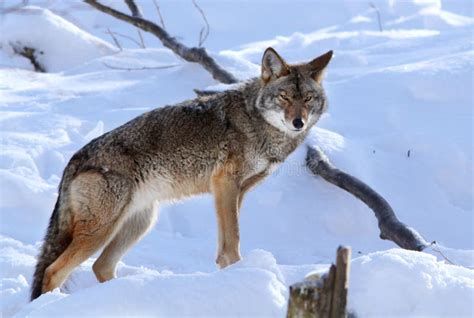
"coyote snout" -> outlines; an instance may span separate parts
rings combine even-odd
[[[297,131],[301,130],[304,126],[305,122],[306,121],[301,118],[298,117],[296,118],[292,121],[293,126]]]
[[[114,278],[116,265],[124,255],[153,225],[157,215],[157,203],[175,201],[194,195],[210,192],[215,198],[218,232],[217,264],[222,268],[240,260],[239,211],[245,194],[270,173],[299,145],[327,107],[326,97],[321,83],[322,75],[332,56],[332,50],[308,63],[289,65],[270,47],[263,55],[261,76],[245,83],[238,88],[150,111],[95,139],[74,154],[65,169],[59,188],[58,200],[54,209],[34,275],[31,299],[62,285],[72,270],[99,250],[103,249],[92,269],[100,283]]]

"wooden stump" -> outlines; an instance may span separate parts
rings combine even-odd
[[[332,264],[328,272],[321,277],[317,275],[310,276],[304,281],[290,286],[290,292],[287,316],[289,318],[307,318],[311,317],[330,318],[340,318],[348,316],[346,308],[347,303],[350,258],[351,252],[349,247],[338,247],[337,254],[336,265]]]

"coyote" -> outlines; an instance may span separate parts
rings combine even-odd
[[[104,246],[103,251],[93,265],[93,270],[100,283],[114,278],[116,265],[123,256],[153,225],[157,217],[156,203],[180,200],[186,197],[210,192],[214,195],[218,225],[218,243],[216,264],[223,268],[241,259],[239,237],[239,211],[245,193],[265,177],[301,143],[310,129],[327,109],[327,100],[321,83],[324,71],[332,56],[332,50],[306,64],[288,65],[273,48],[268,48],[263,55],[260,77],[247,81],[237,88],[152,110],[93,140],[73,155],[64,171],[58,192],[58,198],[52,214],[34,275],[31,300],[62,285],[72,270]]]

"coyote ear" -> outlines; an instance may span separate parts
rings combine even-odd
[[[310,62],[308,64],[310,68],[311,76],[313,79],[319,83],[322,81],[324,75],[324,71],[331,59],[333,55],[333,51],[332,50],[316,58]]]
[[[274,75],[277,78],[288,75],[289,71],[288,67],[286,63],[273,48],[269,47],[265,52],[262,59],[262,72],[261,77],[264,82],[268,82]]]

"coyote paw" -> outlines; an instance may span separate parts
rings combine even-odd
[[[241,260],[241,256],[239,252],[235,252],[233,253],[225,253],[219,254],[216,260],[216,263],[220,269],[222,269],[228,266]]]
[[[57,272],[55,271],[51,268],[47,268],[44,275],[42,285],[42,293],[45,293],[53,290],[61,285],[61,284],[60,280],[59,282],[57,276]]]

